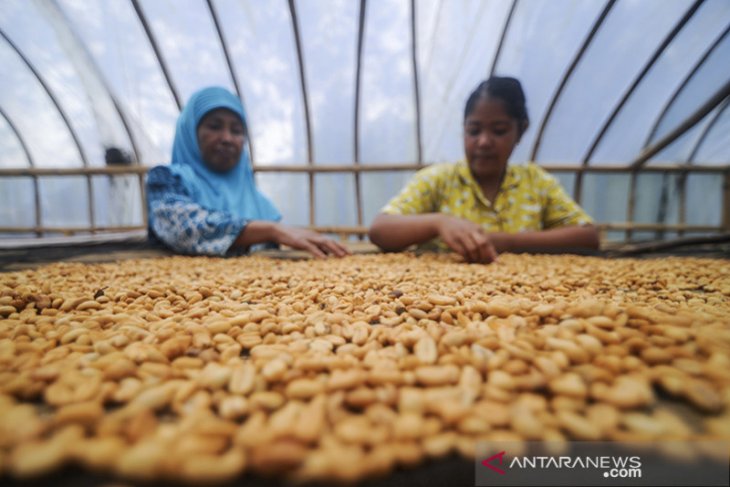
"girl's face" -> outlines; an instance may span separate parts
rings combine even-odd
[[[224,108],[220,108],[211,111],[204,116],[199,124],[197,131],[198,143],[203,160],[210,169],[217,172],[227,172],[239,163],[245,141],[245,129],[240,117],[233,112]]]
[[[501,178],[507,166],[508,160],[514,148],[519,141],[521,136],[519,122],[507,113],[502,100],[489,97],[478,100],[472,111],[466,118],[464,124],[464,141],[465,155],[471,171],[475,179],[480,183],[495,178]]]

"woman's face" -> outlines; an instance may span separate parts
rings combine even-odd
[[[483,182],[496,178],[501,178],[507,166],[508,160],[521,135],[518,121],[507,113],[502,100],[488,97],[478,100],[472,111],[466,118],[464,124],[464,140],[465,154],[471,171],[477,182]]]
[[[197,137],[202,159],[211,170],[218,172],[226,172],[233,168],[239,162],[246,137],[244,125],[238,115],[226,108],[219,108],[207,113],[202,119],[197,129]]]

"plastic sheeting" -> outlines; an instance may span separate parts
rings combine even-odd
[[[31,158],[39,168],[103,166],[105,149],[116,147],[149,166],[168,162],[179,103],[203,86],[220,85],[234,90],[237,84],[248,115],[252,155],[255,165],[305,165],[411,163],[453,161],[463,158],[462,135],[463,106],[468,94],[491,73],[518,77],[526,90],[531,126],[512,156],[513,164],[531,160],[580,166],[596,143],[587,165],[625,165],[678,126],[730,80],[730,1],[705,0],[683,26],[678,23],[695,3],[691,0],[560,0],[371,0],[363,2],[344,0],[139,0],[6,0],[0,3],[0,62],[4,67],[0,85],[0,168],[28,168]],[[141,219],[140,207],[118,220],[108,179],[96,178],[92,192],[80,181],[48,176],[41,185],[42,223],[70,225],[91,224],[85,205],[90,197],[97,207],[94,225],[131,224]],[[725,102],[648,162],[724,166],[730,162],[730,113]],[[315,224],[356,226],[355,178],[349,173],[315,175]],[[625,220],[628,185],[623,176],[585,175],[581,200],[598,221]],[[263,190],[278,204],[287,223],[309,224],[308,175],[262,173],[257,176]],[[362,173],[363,223],[367,224],[412,172]],[[661,192],[637,198],[636,216],[652,214]],[[34,207],[22,206],[23,217],[3,215],[0,226],[11,226],[21,219],[31,224]],[[61,216],[52,209],[60,193],[79,195]],[[0,189],[6,196],[17,181],[0,180]],[[558,175],[572,194],[574,174]],[[668,44],[653,63],[648,62],[664,41]],[[597,29],[580,56],[579,52],[593,28]],[[722,206],[705,219],[716,221]],[[225,56],[222,40],[227,43],[230,65]],[[605,197],[617,204],[606,210]],[[659,191],[656,183],[641,191]],[[695,222],[694,213],[688,212],[686,222]],[[599,25],[600,13],[609,8]]]

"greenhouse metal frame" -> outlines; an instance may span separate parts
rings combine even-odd
[[[637,88],[691,20],[710,2],[701,0],[691,2],[628,84],[588,144],[588,148],[579,160],[557,163],[542,163],[539,156],[555,110],[562,97],[569,96],[568,85],[611,12],[621,1],[609,0],[604,3],[594,22],[566,66],[542,116],[534,124],[538,133],[530,148],[531,158],[551,173],[572,175],[572,193],[579,204],[585,190],[585,178],[591,173],[629,176],[628,202],[625,221],[601,221],[598,226],[605,231],[620,230],[629,240],[635,231],[690,233],[730,233],[730,163],[709,165],[698,164],[695,159],[712,131],[718,129],[718,121],[727,116],[730,103],[730,72],[714,92],[695,102],[695,106],[669,130],[658,130],[687,87],[721,45],[730,42],[730,15],[724,29],[710,42],[657,114],[639,154],[622,165],[591,164],[591,160],[602,141]],[[146,228],[146,213],[144,201],[144,176],[149,168],[144,160],[124,106],[106,80],[101,68],[89,52],[79,53],[105,90],[128,137],[134,164],[126,167],[93,166],[68,113],[44,73],[0,23],[2,42],[15,52],[43,89],[63,122],[79,155],[80,167],[46,167],[32,153],[29,142],[9,111],[0,103],[0,114],[28,160],[28,167],[0,167],[0,180],[11,178],[30,178],[32,182],[34,212],[31,226],[0,225],[0,234],[34,232],[38,237],[53,233],[73,234],[141,230]],[[308,225],[320,231],[345,236],[366,234],[361,174],[374,172],[415,171],[434,161],[424,160],[422,90],[419,71],[417,15],[422,2],[414,0],[407,1],[410,14],[409,32],[413,112],[415,116],[415,157],[412,161],[368,164],[363,159],[361,138],[363,55],[368,9],[378,8],[375,1],[359,0],[357,21],[352,131],[352,160],[318,165],[314,156],[313,124],[298,6],[303,2],[288,0],[287,5],[294,40],[305,135],[306,160],[287,164],[257,163],[255,147],[257,137],[248,137],[254,171],[259,174],[274,173],[304,174],[307,182]],[[142,220],[138,225],[98,225],[95,212],[93,176],[134,176],[138,182]],[[87,194],[88,226],[44,224],[39,177],[84,177]],[[316,174],[353,174],[356,217],[352,225],[316,225]],[[678,223],[648,223],[636,221],[635,208],[639,174],[661,174],[666,192],[669,177],[675,177],[678,199]],[[695,224],[687,221],[687,178],[695,173],[722,177],[722,198],[721,221],[719,225]],[[178,111],[184,102],[142,1],[130,1]],[[205,1],[234,90],[246,105],[247,100],[241,87],[246,82],[238,78],[235,57],[231,52],[224,27],[220,21],[219,2]],[[484,75],[495,73],[507,39],[514,26],[513,18],[518,9],[528,7],[529,0],[511,0],[491,63],[484,67]],[[704,120],[706,124],[701,129],[685,160],[664,162],[656,157]],[[42,8],[56,13],[55,22],[66,23],[66,31],[76,36],[77,46],[85,45],[58,2],[42,2]],[[438,2],[436,9],[440,10],[443,2]]]

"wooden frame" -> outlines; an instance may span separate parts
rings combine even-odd
[[[653,140],[660,123],[683,89],[718,45],[730,32],[730,25],[714,41],[666,103],[653,125],[642,152],[629,165],[613,166],[589,166],[591,156],[612,123],[638,85],[678,34],[702,5],[702,0],[694,0],[625,91],[606,122],[592,140],[586,153],[578,165],[542,165],[547,171],[575,173],[575,199],[580,203],[584,173],[630,174],[630,181],[626,221],[598,224],[601,229],[624,230],[628,239],[635,230],[677,231],[680,235],[685,232],[730,231],[730,165],[711,167],[690,164],[713,125],[730,104],[730,81],[726,82],[716,93],[669,133],[657,141]],[[35,209],[34,225],[30,227],[0,227],[0,232],[34,232],[40,237],[45,232],[63,232],[67,233],[121,231],[146,228],[147,219],[144,189],[144,177],[149,168],[140,166],[120,167],[90,167],[80,143],[68,118],[51,90],[31,63],[5,33],[0,30],[0,35],[18,53],[45,90],[66,124],[78,149],[83,167],[64,169],[36,167],[21,136],[6,115],[1,111],[27,155],[31,167],[19,169],[0,169],[0,177],[30,177],[33,182]],[[309,183],[309,225],[316,230],[343,235],[364,235],[361,172],[416,171],[423,168],[420,88],[417,53],[417,0],[410,0],[410,33],[416,127],[416,161],[412,163],[388,164],[366,164],[361,161],[359,129],[361,70],[367,0],[360,0],[356,52],[353,160],[336,165],[318,166],[314,154],[311,118],[300,29],[295,0],[287,0],[296,52],[306,131],[307,161],[302,165],[256,165],[250,140],[251,160],[255,172],[306,173]],[[143,225],[126,227],[96,227],[92,176],[137,175],[142,199]],[[52,227],[43,225],[38,177],[84,176],[87,183],[89,227]],[[640,224],[633,222],[638,172],[678,173],[679,225]],[[353,174],[355,184],[356,226],[329,227],[315,226],[315,175],[323,173]],[[722,226],[695,226],[686,224],[686,179],[690,173],[714,173],[724,177]],[[531,160],[536,160],[547,124],[574,71],[614,6],[617,0],[606,0],[600,13],[568,64],[539,123],[538,133],[531,151]],[[717,111],[693,147],[687,164],[646,165],[647,161],[679,137],[717,107]],[[51,1],[43,7],[52,13],[54,25],[66,28],[111,100],[129,137],[137,165],[140,159],[136,142],[128,120],[89,52],[56,3]],[[139,0],[130,0],[177,106],[181,108],[181,99]],[[241,99],[242,93],[213,0],[206,1],[236,92]],[[518,6],[518,0],[512,0],[489,71],[494,73],[507,38],[513,16]],[[440,0],[437,9],[439,13],[444,3]]]
[[[679,234],[705,232],[730,232],[730,165],[720,166],[706,166],[669,164],[645,166],[638,168],[632,165],[614,166],[590,166],[559,164],[540,166],[550,172],[621,174],[630,174],[632,178],[629,196],[629,208],[626,222],[600,222],[596,225],[602,232],[613,230],[625,231],[630,239],[632,231],[675,231]],[[717,174],[723,177],[723,211],[721,226],[701,225],[689,225],[685,223],[686,205],[686,196],[680,193],[680,224],[646,223],[633,222],[633,210],[635,198],[636,179],[638,171],[648,173],[680,174],[685,179],[690,173]],[[92,176],[105,175],[136,175],[140,183],[143,214],[143,225],[107,227],[98,226],[82,227],[63,227],[45,226],[40,224],[40,208],[36,208],[36,225],[29,227],[0,227],[0,233],[35,233],[40,236],[48,232],[71,234],[78,233],[121,232],[146,229],[147,217],[144,190],[144,177],[150,168],[142,166],[131,166],[127,167],[29,168],[0,169],[0,178],[19,177],[30,177],[34,179],[44,176],[85,176],[90,183]],[[330,166],[298,165],[254,166],[254,172],[307,173],[312,178],[319,173],[353,173],[357,175],[368,172],[417,171],[424,166],[419,163],[404,164],[352,165],[343,164]],[[359,221],[356,226],[323,226],[309,225],[313,230],[344,236],[353,235],[361,237],[367,234],[367,229]]]

